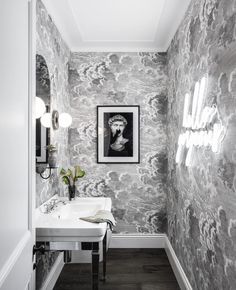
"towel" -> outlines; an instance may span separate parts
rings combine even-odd
[[[113,229],[113,228],[116,224],[116,222],[111,212],[106,210],[99,210],[94,216],[82,217],[79,219],[86,221],[94,223],[101,223],[106,222],[109,226],[112,231]]]

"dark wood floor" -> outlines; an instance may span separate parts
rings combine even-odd
[[[99,286],[99,290],[180,290],[164,250],[160,249],[109,249],[107,257],[107,279],[105,283],[101,281]],[[68,264],[65,265],[59,278],[53,290],[91,290],[91,264]],[[102,262],[100,265],[100,273],[102,273]]]

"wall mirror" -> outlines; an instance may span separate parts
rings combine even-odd
[[[49,72],[47,64],[43,56],[37,54],[36,57],[36,96],[42,99],[44,102],[46,106],[46,111],[50,113],[50,83]],[[45,128],[47,127],[42,126],[40,119],[40,118],[36,119],[36,163],[39,164],[47,164],[48,162],[48,150],[46,150],[46,145],[47,147],[50,143],[50,128]]]

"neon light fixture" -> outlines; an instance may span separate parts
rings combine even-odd
[[[189,113],[191,101],[191,97],[189,93],[186,93],[185,98],[183,114],[183,119],[182,126],[185,130],[185,132],[180,134],[178,141],[178,146],[175,160],[177,164],[182,164],[185,150],[187,150],[186,158],[184,163],[188,167],[192,166],[192,161],[197,147],[210,147],[213,152],[216,153],[220,151],[220,147],[222,142],[225,135],[225,127],[222,125],[216,105],[210,106],[204,106],[207,88],[208,81],[208,77],[204,76],[200,81],[196,82],[194,89],[191,114]]]

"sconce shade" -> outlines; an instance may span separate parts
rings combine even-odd
[[[70,114],[66,113],[61,113],[59,116],[59,126],[65,128],[69,127],[72,123],[72,118]]]
[[[37,97],[35,99],[35,117],[36,119],[41,117],[46,111],[46,107],[44,102],[41,98]]]
[[[52,120],[51,119],[51,113],[46,113],[41,117],[40,121],[43,126],[47,128],[50,128]]]

